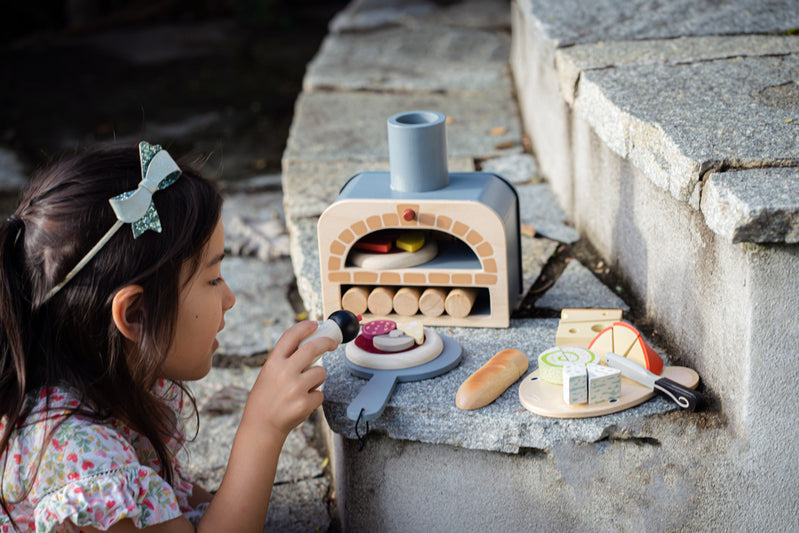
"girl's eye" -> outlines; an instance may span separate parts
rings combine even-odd
[[[221,276],[209,282],[211,286],[216,286],[225,281],[224,280]]]

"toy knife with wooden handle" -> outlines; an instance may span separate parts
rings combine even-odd
[[[670,379],[658,376],[637,363],[631,360],[611,352],[605,354],[607,366],[620,370],[624,376],[656,392],[669,398],[681,407],[693,411],[703,404],[703,395]]]

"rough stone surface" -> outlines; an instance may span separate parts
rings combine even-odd
[[[294,278],[291,262],[288,258],[273,261],[268,265],[258,259],[231,257],[224,260],[222,266],[223,277],[236,295],[237,301],[233,308],[226,313],[226,327],[217,337],[220,344],[218,352],[222,354],[248,356],[269,352],[283,331],[294,323],[294,311],[288,300],[288,289]]]
[[[187,455],[186,472],[209,491],[217,490],[223,478],[235,434],[241,419],[248,393],[258,375],[260,368],[223,369],[214,367],[208,376],[199,381],[191,383],[190,387],[195,396],[200,414],[199,429],[196,439],[188,444],[185,451]],[[280,454],[265,530],[287,532],[327,530],[331,522],[326,503],[329,483],[324,474],[324,460],[310,444],[308,439],[313,435],[315,422],[311,419],[291,431]]]
[[[536,307],[560,310],[566,308],[614,308],[629,312],[629,307],[625,302],[606,286],[600,282],[592,272],[578,261],[574,260],[569,262],[565,270],[550,289],[535,303]]]
[[[581,77],[579,95],[575,102],[575,113],[589,123],[608,146],[640,168],[657,186],[668,191],[677,199],[698,207],[698,184],[705,170],[727,166],[735,169],[799,164],[799,148],[795,141],[799,125],[795,117],[799,103],[799,93],[791,93],[799,64],[799,54],[774,57],[750,57],[677,65],[648,64],[586,73]],[[771,97],[786,91],[792,95],[782,100]],[[746,109],[746,113],[730,114],[727,109]],[[702,78],[706,83],[695,83]]]
[[[799,39],[793,36],[751,35],[717,36],[719,35],[700,37],[681,37],[674,39],[659,39],[639,41],[603,41],[594,43],[577,45],[558,49],[555,55],[556,67],[559,78],[561,91],[566,102],[573,106],[579,76],[585,71],[624,67],[626,65],[663,63],[673,65],[746,57],[773,56],[781,56],[799,52]]]
[[[799,38],[789,32],[799,24],[797,12],[784,2],[730,2],[720,8],[715,2],[671,2],[667,7],[644,1],[630,3],[606,0],[585,9],[576,9],[572,2],[553,4],[532,0],[520,0],[514,14],[512,57],[522,108],[536,109],[522,114],[545,176],[551,181],[561,204],[570,212],[574,193],[570,182],[574,169],[570,160],[570,114],[589,123],[603,142],[644,172],[656,185],[697,210],[701,199],[701,181],[708,170],[740,170],[752,168],[796,166],[799,155],[794,141],[799,91],[795,82]],[[767,231],[768,217],[757,222],[774,241],[782,222]],[[723,14],[740,9],[740,16],[728,17]],[[728,109],[747,109],[741,113],[729,113]]]
[[[317,234],[317,219],[307,218],[289,219],[288,224],[291,240],[292,262],[296,279],[297,289],[310,319],[317,320],[323,320],[320,270]]]
[[[366,160],[353,159],[349,160],[310,160],[306,159],[284,160],[283,190],[286,215],[291,219],[310,217],[318,217],[338,196],[341,189],[351,177],[362,171],[389,171],[388,155],[386,151],[382,159]],[[475,170],[472,157],[448,157],[448,168],[450,172],[470,172]]]
[[[329,484],[326,479],[320,477],[288,484],[275,484],[270,502],[269,512],[263,531],[286,533],[301,533],[321,531],[329,531],[331,526],[330,514],[325,503],[328,496]]]
[[[304,92],[298,100],[289,138],[283,158],[283,187],[286,215],[290,218],[317,216],[336,199],[341,188],[351,176],[362,170],[389,170],[386,120],[394,114],[414,109],[435,109],[447,115],[448,167],[450,172],[474,170],[474,159],[521,153],[521,132],[515,103],[502,97],[503,91],[493,92],[465,92],[442,95],[437,93],[379,94],[356,92]]]
[[[796,306],[790,280],[796,276],[795,246],[730,245],[708,228],[698,207],[711,204],[714,175],[705,171],[793,165],[795,52],[791,40],[765,37],[723,46],[711,36],[740,31],[787,31],[796,11],[774,17],[775,3],[759,3],[756,10],[739,0],[720,6],[716,2],[672,3],[602,1],[598,4],[548,3],[519,0],[523,22],[515,21],[513,30],[527,38],[512,49],[525,125],[542,170],[565,211],[542,209],[544,220],[534,222],[530,206],[547,195],[519,183],[523,224],[536,227],[538,237],[523,240],[537,266],[541,251],[582,236],[595,243],[611,268],[620,268],[653,324],[666,330],[677,361],[698,369],[712,403],[708,413],[680,413],[660,397],[623,413],[594,419],[556,420],[535,416],[520,407],[516,385],[484,409],[464,413],[452,405],[459,384],[501,348],[518,347],[527,353],[533,370],[537,353],[553,345],[557,319],[515,320],[508,329],[438,328],[459,341],[465,350],[461,365],[438,378],[397,385],[384,412],[370,423],[363,453],[358,451],[354,422],[346,417],[346,408],[367,381],[351,376],[342,364],[343,348],[326,355],[325,415],[335,434],[336,495],[344,531],[417,531],[458,529],[622,531],[721,530],[740,524],[784,527],[796,521],[795,467],[785,462],[777,473],[773,462],[758,456],[782,457],[795,455],[795,409],[768,394],[774,385],[789,392],[795,376],[783,368],[798,341],[789,308]],[[284,163],[297,169],[317,167],[310,175],[321,182],[326,168],[356,162],[356,172],[385,157],[386,102],[464,103],[465,115],[449,112],[450,155],[478,161],[511,154],[485,155],[491,129],[504,126],[486,118],[484,100],[471,93],[429,94],[420,89],[404,94],[356,93],[342,91],[302,95]],[[303,213],[304,175],[296,171],[285,180],[286,190],[302,191],[286,201],[297,286],[308,308],[321,310],[315,228],[319,205],[335,197],[338,186],[319,195]],[[575,261],[545,296],[582,307],[598,288],[597,307],[627,307]],[[433,9],[420,14],[383,13],[383,22],[361,23],[362,38],[375,29],[404,26],[433,17]],[[481,136],[473,145],[454,135],[461,119],[474,111],[482,116],[466,127]],[[350,14],[363,14],[377,6],[396,8],[396,1],[351,3]],[[610,43],[608,56],[593,56],[599,41]],[[509,140],[521,146],[520,131],[508,129]],[[561,92],[564,78],[572,96],[572,108]],[[768,499],[772,481],[783,500]],[[774,440],[774,421],[788,438]],[[467,510],[452,492],[471,501]],[[609,508],[607,494],[617,495]]]
[[[5,192],[14,191],[21,189],[27,184],[27,179],[24,172],[23,166],[14,153],[4,148],[0,148],[0,190]]]
[[[509,22],[507,2],[491,0],[466,0],[448,5],[443,5],[425,0],[365,0],[351,3],[330,22],[330,29],[332,33],[353,32],[364,32],[380,28],[403,25],[410,27],[421,25],[443,26],[488,29],[507,29]]]
[[[546,184],[528,185],[517,186],[519,197],[522,225],[533,227],[536,233],[556,241],[572,244],[580,239],[579,234],[570,219],[560,207],[557,202],[550,187]]]
[[[769,0],[753,2],[749,0],[731,0],[721,4],[712,0],[679,0],[667,2],[653,2],[649,0],[600,0],[589,5],[579,0],[552,2],[545,0],[521,0],[520,4],[525,12],[535,17],[545,33],[561,46],[602,41],[643,40],[674,38],[686,36],[760,34],[784,33],[799,26],[799,15],[789,0]]]
[[[536,161],[534,157],[526,153],[498,157],[485,160],[480,163],[480,170],[487,172],[494,173],[517,185],[530,182],[536,183],[541,181]]]
[[[336,160],[345,158],[364,161],[386,159],[388,152],[386,122],[389,117],[397,113],[417,109],[430,109],[440,111],[451,120],[447,125],[448,157],[484,158],[521,152],[521,131],[515,102],[507,99],[505,93],[477,91],[448,94],[431,93],[385,94],[337,92],[304,92],[298,99],[295,115],[283,160]],[[492,128],[505,128],[503,135],[491,135]]]
[[[334,17],[329,26],[331,32],[338,33],[350,31],[357,32],[362,32],[400,24],[409,17],[419,17],[429,13],[435,9],[434,3],[426,0],[388,0],[390,1],[352,2]]]
[[[522,269],[523,273],[522,294],[526,295],[534,283],[539,277],[544,267],[556,251],[558,246],[558,242],[545,238],[531,237],[527,235],[521,235],[522,257]],[[522,297],[519,302],[519,306],[524,298]]]
[[[554,531],[617,532],[701,530],[706,531],[728,531],[745,518],[747,510],[726,508],[730,489],[752,474],[750,470],[729,465],[745,465],[749,453],[735,445],[715,418],[695,418],[675,414],[641,419],[617,431],[610,429],[602,440],[593,443],[565,442],[548,449],[525,449],[518,454],[490,453],[458,447],[392,439],[377,433],[367,439],[362,452],[356,440],[338,439],[336,448],[345,460],[346,477],[337,479],[336,491],[339,496],[344,531]],[[417,509],[436,509],[420,513]],[[461,497],[452,498],[453,490]]]
[[[254,256],[265,261],[289,256],[288,236],[283,215],[283,196],[281,192],[249,192],[226,195],[223,210],[222,218],[225,229],[226,245],[235,256]],[[270,177],[266,183],[274,183],[274,179]],[[280,186],[280,176],[276,183]],[[262,183],[259,179],[256,183]]]
[[[757,242],[761,243],[776,242],[797,243],[799,239],[799,167],[776,169],[758,169],[716,173],[711,175],[704,188],[701,208],[708,226],[720,235],[734,243],[743,242]]]
[[[304,81],[305,90],[310,91],[328,88],[339,90],[402,91],[425,91],[494,90],[511,85],[507,63],[509,40],[508,34],[475,29],[448,28],[437,25],[425,25],[408,28],[396,27],[363,34],[330,34],[325,40],[319,53],[309,65]]]
[[[792,405],[777,406],[771,398],[778,382],[789,395],[790,383],[767,372],[777,360],[794,351],[796,320],[787,319],[797,297],[786,279],[796,271],[796,246],[725,245],[739,221],[727,206],[753,206],[768,195],[744,199],[744,192],[726,183],[723,172],[705,174],[705,188],[688,200],[702,208],[700,217],[671,199],[671,191],[661,194],[642,183],[645,165],[612,154],[588,119],[568,107],[568,94],[576,94],[578,101],[593,90],[585,80],[601,79],[615,68],[619,77],[627,76],[629,66],[641,64],[638,75],[669,67],[651,55],[655,48],[678,50],[682,56],[671,56],[677,70],[688,67],[694,74],[690,94],[706,87],[717,108],[717,116],[748,119],[750,103],[756,110],[769,108],[795,109],[793,76],[787,76],[766,90],[743,92],[743,107],[737,108],[718,94],[715,82],[703,83],[703,66],[715,67],[715,80],[725,75],[720,67],[773,61],[777,57],[790,59],[785,47],[795,47],[795,37],[751,39],[759,45],[744,53],[748,39],[735,38],[728,56],[722,46],[707,39],[708,58],[696,55],[694,39],[667,41],[590,44],[553,51],[554,44],[536,32],[540,19],[516,20],[514,72],[527,132],[532,132],[533,145],[543,172],[580,231],[629,282],[644,305],[647,314],[677,349],[682,364],[697,368],[712,397],[722,404],[733,447],[752,450],[752,454],[726,456],[718,471],[704,473],[708,478],[737,472],[752,478],[745,488],[724,497],[731,505],[698,512],[684,522],[683,528],[724,528],[733,523],[780,529],[793,522],[791,512],[799,498],[791,484],[794,468],[764,458],[795,453],[790,444],[796,441],[793,422],[780,422],[796,418]],[[624,155],[667,137],[655,128],[634,130],[624,115],[603,116],[605,129],[616,125],[627,134]],[[710,123],[706,141],[711,148],[724,150],[717,142],[715,117],[696,122],[690,115],[683,124],[699,136]],[[790,112],[777,120],[787,134],[775,140],[764,134],[757,139],[787,142],[796,154],[790,127],[795,121]],[[781,217],[764,217],[758,230],[763,236],[772,221],[784,237],[790,238],[792,226]],[[574,62],[556,61],[558,72],[551,71],[553,54],[560,59],[583,51],[586,71],[566,70]],[[585,115],[604,112],[603,106],[624,106],[624,97],[609,103],[598,99],[583,109]],[[775,484],[786,498],[779,502],[752,496],[756,490],[763,495],[773,492]],[[646,99],[655,115],[668,112],[657,108],[668,101],[661,96]],[[725,233],[718,236],[708,229],[712,219],[721,217]],[[705,99],[682,105],[703,117]],[[681,154],[668,151],[673,169],[679,172]],[[748,170],[733,159],[726,170]],[[605,48],[614,50],[613,62],[601,55]],[[716,517],[713,524],[703,523],[699,515]],[[701,494],[703,485],[697,481],[692,489]],[[735,364],[722,354],[736,353]],[[786,429],[781,437],[774,436],[777,427]],[[666,93],[683,97],[680,88]],[[704,446],[709,436],[704,432],[699,442]],[[769,167],[765,172],[791,172]],[[676,464],[690,464],[690,456]],[[703,501],[712,502],[712,490]],[[640,50],[650,54],[636,59]],[[721,78],[719,87],[731,82]],[[772,160],[761,166],[776,166]]]
[[[226,315],[226,328],[217,336],[220,343],[219,353],[224,355],[247,356],[267,353],[282,333],[294,323],[294,310],[288,299],[289,290],[294,281],[294,274],[289,256],[289,237],[283,217],[282,194],[278,192],[267,191],[253,193],[235,192],[225,196],[222,217],[226,235],[226,247],[234,256],[223,260],[222,268],[223,276],[237,297],[237,303]]]
[[[505,0],[464,0],[448,4],[438,3],[438,9],[429,13],[419,19],[418,23],[439,26],[461,27],[479,29],[490,29],[498,31],[508,31],[510,24],[509,2]]]

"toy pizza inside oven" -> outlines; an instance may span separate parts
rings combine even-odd
[[[411,111],[388,118],[389,171],[367,171],[356,174],[344,185],[336,201],[323,212],[318,223],[318,231],[324,316],[342,308],[363,315],[365,319],[381,317],[419,319],[422,324],[485,327],[508,327],[511,312],[521,296],[522,284],[518,199],[514,186],[495,174],[480,172],[448,173],[446,157],[445,115],[432,111]]]

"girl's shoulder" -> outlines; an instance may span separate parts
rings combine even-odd
[[[139,463],[137,452],[124,426],[114,421],[98,422],[76,410],[81,407],[80,401],[67,389],[49,388],[40,390],[27,399],[32,402],[29,414],[23,422],[13,431],[4,455],[8,455],[5,471],[4,486],[7,478],[17,479],[21,486],[30,482],[26,479],[27,473],[38,464],[38,474],[32,487],[31,496],[42,497],[48,492],[83,477],[91,477]]]
[[[55,525],[67,517],[103,507],[103,515],[84,523],[84,525],[106,525],[123,516],[141,520],[140,524],[145,525],[156,518],[179,516],[181,504],[173,489],[159,476],[161,469],[147,440],[118,420],[99,421],[80,413],[78,397],[66,388],[48,388],[28,398],[32,403],[29,417],[13,431],[9,445],[0,457],[5,465],[2,488],[8,501],[20,501],[11,515],[37,515],[37,529],[50,530],[39,519]]]

